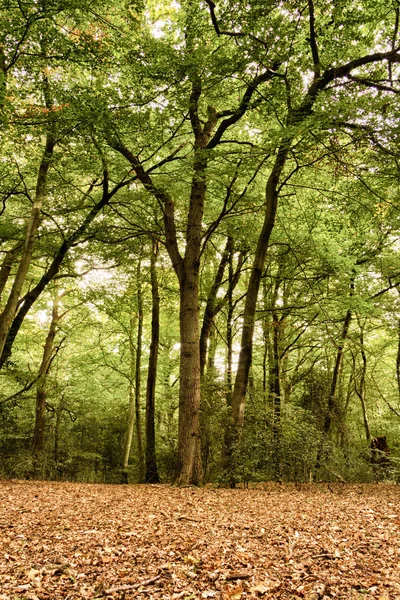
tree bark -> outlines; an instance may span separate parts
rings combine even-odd
[[[345,343],[347,339],[351,321],[352,319],[352,312],[350,308],[347,311],[341,332],[339,344],[337,346],[336,358],[329,393],[327,406],[322,433],[317,455],[316,464],[316,469],[320,469],[324,450],[324,444],[326,439],[330,433],[333,418],[336,406],[336,392],[340,373],[342,367]],[[352,297],[354,293],[354,276],[350,283],[350,297]]]
[[[232,398],[232,417],[234,427],[239,435],[244,423],[244,415],[245,399],[251,362],[256,308],[259,288],[270,238],[274,226],[278,200],[278,186],[279,178],[286,161],[289,150],[289,146],[285,143],[279,150],[266,187],[266,211],[263,226],[259,237],[247,292],[243,317],[243,323],[240,354]]]
[[[215,110],[209,108],[209,121],[202,125],[197,113],[201,89],[200,81],[194,76],[190,101],[190,117],[195,138],[193,171],[185,240],[186,244],[184,256],[180,254],[174,213],[175,205],[171,196],[163,189],[156,187],[136,156],[120,143],[114,141],[110,144],[129,160],[143,186],[154,195],[162,206],[167,250],[179,281],[180,295],[180,377],[179,404],[178,451],[179,470],[178,483],[182,485],[193,484],[198,485],[203,483],[203,472],[201,458],[200,425],[200,366],[199,311],[199,279],[202,233],[202,222],[206,190],[206,172],[208,163],[206,146],[216,122]]]
[[[366,438],[366,439],[369,444],[371,440],[371,436],[368,418],[366,406],[366,385],[365,383],[367,367],[367,360],[365,351],[364,340],[364,325],[361,324],[358,318],[360,329],[360,352],[362,360],[362,365],[359,383],[359,386],[357,386],[356,376],[354,379],[355,389],[356,393],[360,400],[362,410],[363,420]]]
[[[56,412],[56,419],[54,431],[54,462],[55,466],[58,476],[62,476],[62,471],[59,462],[60,456],[59,452],[60,442],[60,437],[61,419],[65,404],[65,396],[62,392]]]
[[[150,259],[151,290],[152,292],[152,310],[151,337],[146,394],[146,453],[145,460],[146,464],[145,477],[145,482],[154,484],[160,482],[157,466],[156,455],[155,424],[155,398],[157,371],[160,325],[159,321],[160,311],[160,298],[157,275],[157,269],[156,262],[158,251],[158,244],[155,239],[152,245]]]
[[[20,244],[18,246],[8,251],[6,251],[4,259],[2,265],[0,269],[0,301],[3,292],[8,280],[11,270],[12,266],[15,261],[17,252],[20,248]]]
[[[54,349],[54,342],[60,317],[59,314],[59,298],[57,288],[55,288],[53,302],[52,317],[50,327],[45,341],[41,364],[38,373],[39,377],[37,385],[35,421],[32,450],[33,478],[38,478],[42,473],[42,459],[44,439],[45,423],[45,410],[47,395],[47,378],[51,365]]]
[[[229,257],[228,277],[229,277],[227,297],[228,310],[227,311],[226,336],[227,349],[226,362],[227,365],[226,370],[227,402],[227,406],[231,407],[232,397],[232,380],[233,358],[233,316],[234,312],[233,293],[233,279],[234,275],[233,268],[233,251]]]
[[[137,270],[137,279],[138,287],[137,291],[138,307],[138,322],[137,339],[136,362],[135,395],[135,417],[136,435],[139,469],[139,482],[144,482],[144,462],[141,419],[140,409],[141,397],[141,371],[142,351],[143,329],[143,298],[141,282],[141,260],[139,260]]]
[[[28,271],[31,260],[36,239],[37,230],[39,226],[42,206],[45,198],[47,177],[56,141],[53,133],[49,132],[46,137],[45,149],[39,169],[36,187],[35,198],[32,205],[30,217],[28,223],[21,257],[11,290],[4,309],[0,316],[0,356],[3,352],[8,335],[15,315],[22,290]]]
[[[400,396],[400,320],[398,320],[397,327],[397,341],[398,347],[397,346],[396,366],[396,376],[398,388],[399,398]]]
[[[270,389],[272,398],[273,414],[273,425],[272,429],[274,445],[274,464],[275,478],[280,481],[281,477],[281,400],[281,383],[280,362],[279,339],[279,333],[280,321],[277,313],[273,311],[272,318],[272,328],[273,342],[272,347],[273,363],[271,371],[272,380],[270,382]]]
[[[129,484],[128,472],[128,468],[135,421],[135,386],[136,364],[136,349],[133,337],[136,331],[136,314],[131,313],[130,317],[129,330],[129,381],[128,396],[129,402],[128,407],[127,426],[125,434],[122,456],[122,464],[121,483],[125,484]]]
[[[1,44],[0,49],[0,112],[4,109],[5,102],[7,89],[7,70],[6,59],[3,46]],[[3,120],[0,114],[0,122]]]
[[[210,334],[216,315],[220,312],[227,300],[226,296],[222,301],[217,301],[217,295],[222,283],[223,278],[226,266],[228,263],[232,254],[234,245],[233,238],[228,237],[211,289],[207,299],[206,307],[204,313],[202,326],[200,336],[200,367],[201,377],[203,377],[205,369],[207,353],[207,347],[209,340]]]
[[[103,193],[101,198],[93,207],[86,216],[83,222],[68,238],[64,240],[54,257],[50,265],[39,281],[22,299],[21,305],[12,322],[3,349],[0,353],[0,370],[11,355],[14,342],[24,320],[27,314],[32,306],[46,288],[49,283],[55,278],[59,271],[65,257],[71,248],[77,244],[94,219],[109,201],[126,182],[121,183],[116,185],[113,190],[109,192],[108,187],[108,175],[105,170],[103,184]]]

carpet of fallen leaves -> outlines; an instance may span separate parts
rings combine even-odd
[[[319,485],[299,487],[274,484],[259,485],[254,489],[175,488],[168,486],[121,486],[42,482],[0,481],[0,600],[95,599],[180,599],[197,598],[229,600],[249,598],[327,600],[331,598],[352,599],[360,598],[400,599],[400,488],[394,485]]]

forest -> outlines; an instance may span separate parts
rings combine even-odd
[[[400,212],[400,103],[399,0],[164,0],[3,0],[1,4],[0,62],[0,477],[100,483],[175,483],[182,486],[212,483],[232,488],[257,482],[400,482]]]

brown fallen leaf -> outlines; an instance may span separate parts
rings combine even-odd
[[[243,587],[241,586],[237,586],[234,588],[227,588],[224,592],[222,596],[223,600],[240,600],[241,597],[243,592]]]
[[[259,595],[263,595],[270,591],[271,590],[270,586],[267,586],[261,583],[251,587],[250,590],[253,593],[255,593]]]
[[[315,586],[311,592],[307,595],[306,600],[321,600],[325,594],[326,588],[325,584],[321,583],[320,583]]]

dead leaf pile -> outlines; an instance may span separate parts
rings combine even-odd
[[[300,490],[292,486],[266,484],[262,488],[246,490],[175,488],[168,486],[114,486],[45,482],[4,482],[0,483],[0,600],[115,599],[165,599],[196,598],[229,600],[251,598],[304,600],[361,599],[400,600],[400,489],[394,485],[329,487],[307,486]]]

